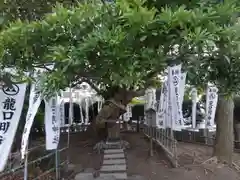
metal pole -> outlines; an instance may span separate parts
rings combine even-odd
[[[60,178],[59,164],[59,160],[58,151],[58,147],[55,151],[55,159],[56,173],[56,180],[59,180]]]
[[[24,180],[28,180],[28,143],[26,147],[27,149],[25,153],[24,162]]]

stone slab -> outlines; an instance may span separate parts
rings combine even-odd
[[[115,172],[122,171],[126,171],[126,164],[124,165],[103,165],[100,170],[102,172]]]
[[[109,177],[110,175],[110,177],[114,176],[117,180],[126,180],[127,178],[127,173],[125,172],[121,173],[102,173],[101,172],[100,177]]]
[[[139,175],[134,175],[130,176],[126,179],[129,180],[146,180],[148,179],[144,177]]]
[[[79,173],[75,176],[75,180],[94,180],[93,174],[91,173]]]
[[[118,154],[104,154],[104,159],[121,159],[125,158],[125,157],[124,153],[120,153]]]
[[[106,142],[107,149],[121,149],[122,148],[120,143],[109,143],[107,144]]]
[[[103,165],[108,165],[121,164],[126,164],[126,160],[124,159],[106,159],[103,161]]]
[[[73,171],[77,173],[84,171],[83,170],[83,168],[81,164],[70,164],[72,163],[68,164],[64,167],[65,169],[63,170],[68,171]]]
[[[120,139],[118,140],[108,140],[107,139],[106,144],[118,144],[122,141]]]
[[[117,154],[125,152],[123,150],[123,149],[108,149],[103,152],[106,154]]]
[[[100,176],[95,179],[96,180],[117,180],[115,176],[104,176],[106,177],[102,176],[103,177]]]

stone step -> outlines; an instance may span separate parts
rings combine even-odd
[[[121,149],[123,147],[120,145],[106,145],[108,146],[107,149]]]
[[[103,165],[107,165],[120,164],[126,164],[126,160],[124,159],[106,159],[103,161]]]
[[[101,177],[100,176],[94,179],[95,180],[115,180],[117,179],[113,176],[111,176]]]
[[[121,159],[125,158],[125,157],[124,153],[120,153],[118,154],[104,154],[104,159]]]
[[[130,180],[146,180],[148,179],[143,176],[137,175],[130,175],[132,176],[128,176],[127,179]]]
[[[116,178],[118,180],[126,180],[127,178],[127,173],[125,172],[121,173],[102,173],[101,172],[100,177],[106,177],[111,176],[112,178],[112,176]]]
[[[120,144],[122,142],[120,141],[106,141],[106,144]]]
[[[76,174],[76,175],[74,180],[94,180],[93,174],[91,173],[80,173]]]
[[[106,154],[117,154],[125,152],[123,150],[123,149],[108,149],[103,152]]]
[[[103,165],[100,170],[100,172],[110,172],[108,173],[113,172],[126,171],[126,164],[122,164],[124,165]]]

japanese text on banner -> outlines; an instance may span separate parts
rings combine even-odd
[[[60,133],[60,115],[59,117],[60,111],[60,104],[61,106],[60,97],[59,99],[56,95],[55,97],[53,97],[48,101],[45,100],[45,120],[46,138],[46,149],[49,150],[57,149],[59,141]]]
[[[40,92],[38,90],[37,84],[32,84],[30,93],[29,102],[28,113],[27,111],[26,122],[24,127],[23,136],[22,134],[21,151],[21,158],[24,159],[25,155],[26,151],[27,153],[28,141],[29,137],[31,128],[35,117],[42,100]]]
[[[181,107],[182,107],[180,104],[181,99],[180,96],[180,86],[181,70],[181,65],[177,65],[169,68],[169,74],[168,74],[170,86],[170,91],[171,107],[172,125],[173,128],[176,129],[181,128],[181,127],[183,124],[183,119]]]
[[[206,109],[206,125],[207,127],[214,126],[215,115],[217,106],[218,98],[218,89],[215,87],[208,86],[207,92]]]
[[[25,95],[26,88],[26,84],[14,84],[10,87],[4,86],[0,91],[0,99],[2,100],[0,108],[1,108],[0,121],[0,160],[1,158],[0,165],[0,171],[3,171],[7,161],[15,135],[17,129],[21,114],[23,106]]]

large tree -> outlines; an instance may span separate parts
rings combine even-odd
[[[52,12],[52,8],[56,3],[60,3],[67,7],[69,7],[73,5],[78,3],[80,1],[74,0],[33,0],[29,1],[23,0],[5,0],[0,2],[0,14],[4,21],[6,22],[12,20],[18,19],[27,20],[32,20],[41,19],[46,13],[50,13]]]
[[[114,114],[118,116],[122,113],[120,105],[126,106],[132,98],[143,94],[145,88],[151,85],[157,74],[162,74],[168,65],[182,63],[184,70],[188,72],[188,81],[194,85],[206,85],[208,81],[213,83],[219,88],[221,96],[220,105],[222,105],[222,115],[217,127],[217,142],[215,154],[220,160],[231,162],[233,143],[232,108],[228,108],[232,103],[232,97],[239,87],[240,80],[238,74],[240,69],[239,52],[239,27],[236,14],[239,10],[239,6],[232,0],[228,0],[221,4],[210,1],[203,3],[188,4],[188,6],[180,6],[174,3],[171,7],[157,8],[139,0],[122,0],[113,4],[96,1],[89,3],[83,3],[78,6],[69,9],[59,6],[55,9],[54,13],[46,15],[42,20],[27,22],[20,21],[13,23],[0,33],[0,40],[1,68],[16,67],[19,76],[12,79],[23,79],[23,72],[33,70],[38,67],[44,68],[46,72],[41,76],[42,90],[46,95],[50,95],[54,92],[69,86],[85,81],[91,85],[101,94],[117,106],[106,105],[99,114],[109,118]],[[98,85],[101,85],[101,89],[97,89]],[[51,64],[54,68],[49,68]]]

